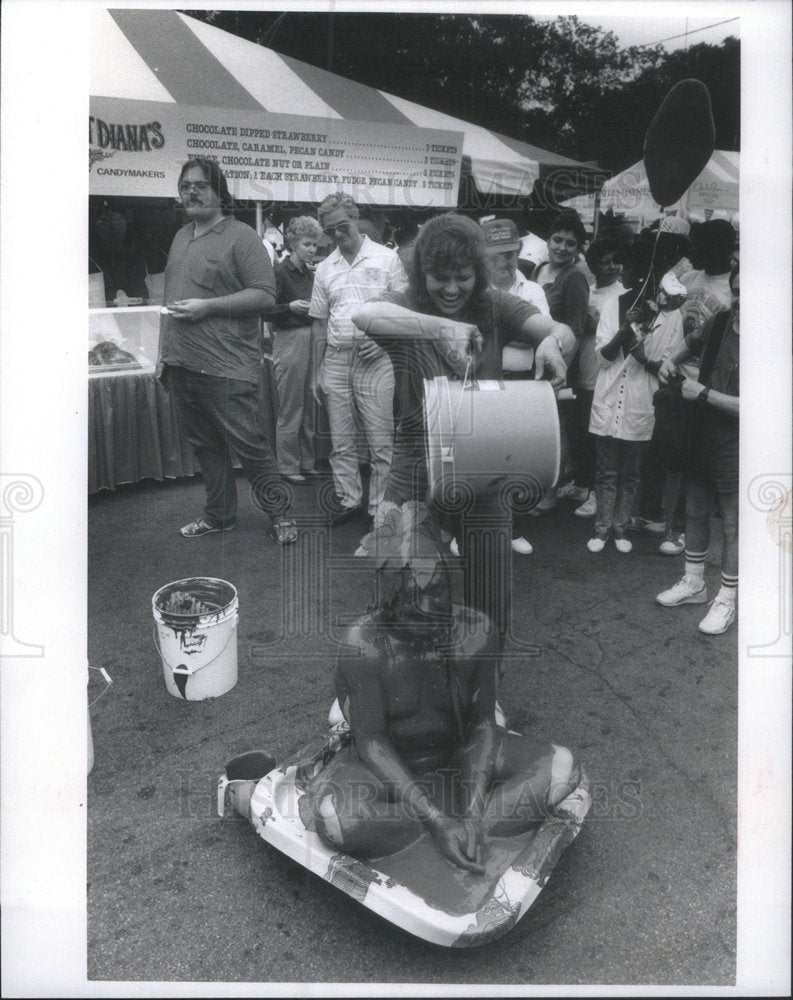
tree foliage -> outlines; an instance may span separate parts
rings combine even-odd
[[[690,76],[702,80],[710,91],[717,131],[716,148],[739,149],[740,79],[740,47],[733,37],[718,46],[703,44],[669,53],[660,46],[622,48],[614,34],[584,23],[574,16],[541,21],[525,15],[267,12],[187,10],[187,14],[270,47],[276,51],[359,82],[582,161],[596,161],[604,168],[617,172],[641,158],[645,129],[673,84]]]

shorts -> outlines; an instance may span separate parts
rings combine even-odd
[[[718,493],[736,493],[739,488],[739,440],[737,420],[733,426],[722,423],[702,423],[699,427],[701,433],[697,435],[691,449],[686,467],[686,471],[689,481],[712,485]]]

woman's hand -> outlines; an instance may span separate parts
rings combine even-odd
[[[561,386],[565,380],[567,368],[558,343],[554,336],[546,336],[537,347],[535,353],[535,379],[541,379],[546,372],[551,375],[550,382],[554,388]]]
[[[191,299],[180,300],[170,304],[167,306],[169,315],[179,320],[191,322],[198,322],[206,318],[210,315],[209,304],[209,300],[196,298]]]
[[[440,852],[449,860],[459,867],[477,874],[483,874],[486,868],[482,862],[484,844],[482,826],[479,820],[468,818],[461,820],[443,816],[427,824]]]

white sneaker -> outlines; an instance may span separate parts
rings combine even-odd
[[[569,482],[560,487],[556,491],[556,497],[559,499],[573,499],[579,501],[586,501],[589,495],[589,490],[585,487],[577,488],[574,482]]]
[[[667,607],[673,607],[685,604],[702,604],[707,602],[707,588],[704,582],[693,578],[685,574],[673,587],[657,595],[656,602]]]
[[[596,499],[594,491],[590,491],[586,500],[581,506],[575,509],[574,514],[580,517],[591,517],[595,516],[597,509]]]
[[[659,551],[665,555],[675,556],[681,554],[685,548],[685,534],[671,534],[659,545]]]
[[[523,555],[527,555],[532,554],[533,548],[530,542],[526,539],[522,537],[517,538],[513,538],[511,542],[511,547],[513,552]]]
[[[698,626],[700,632],[710,635],[716,635],[724,633],[735,621],[736,613],[735,603],[731,601],[726,601],[718,595],[712,602],[707,615]]]
[[[627,554],[632,551],[632,542],[626,538],[622,537],[614,537],[614,543],[617,550],[621,553]]]
[[[606,544],[606,539],[596,535],[588,540],[587,545],[588,550],[593,553],[598,553],[602,552]]]
[[[459,547],[456,538],[452,538],[449,545],[450,551],[453,556],[459,557]]]

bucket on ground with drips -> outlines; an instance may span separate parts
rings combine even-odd
[[[237,648],[238,600],[236,588],[227,581],[211,578],[189,578],[168,583],[153,595],[152,604],[155,627],[155,643],[161,657],[166,688],[173,696],[188,700],[201,700],[222,695],[236,684],[238,675]]]

